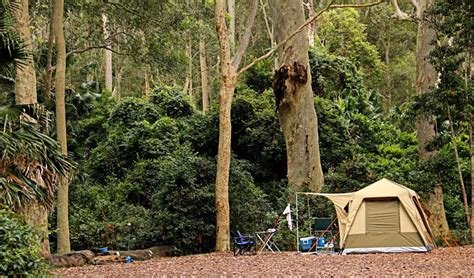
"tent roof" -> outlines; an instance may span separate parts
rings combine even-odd
[[[404,186],[385,178],[384,178],[356,192],[354,192],[354,196],[363,198],[372,197],[395,197],[407,194],[407,192],[409,196],[417,196],[416,192]]]

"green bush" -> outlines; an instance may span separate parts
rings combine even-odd
[[[40,253],[40,236],[29,226],[25,222],[21,217],[10,211],[2,208],[0,208],[0,276],[25,276],[29,275],[34,276],[40,275],[46,273],[46,266],[43,262]]]

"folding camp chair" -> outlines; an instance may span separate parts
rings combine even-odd
[[[336,224],[335,226],[336,218],[333,219],[329,218],[314,218],[314,234],[316,235],[315,250],[316,252],[325,250],[332,253],[335,245],[333,232],[337,229]]]
[[[239,232],[241,231],[237,231],[237,234],[233,234],[232,239],[232,248],[234,256],[247,253],[248,254],[255,254],[256,250],[255,248],[256,244],[255,237],[251,236],[244,236]]]

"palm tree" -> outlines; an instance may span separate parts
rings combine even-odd
[[[12,15],[13,11],[18,8],[18,3],[7,0],[0,0],[0,77],[4,78],[8,76],[12,76],[12,72],[14,63],[23,64],[28,55],[24,44],[15,32],[13,32],[14,28],[13,24],[14,22]]]
[[[62,155],[58,143],[48,135],[50,127],[50,114],[44,107],[37,104],[29,105],[4,105],[12,102],[8,98],[0,100],[0,206],[4,205],[25,216],[26,221],[42,232],[44,236],[41,247],[43,256],[49,254],[49,243],[47,239],[47,216],[52,207],[59,178],[70,178],[75,167],[66,157]],[[14,33],[12,12],[19,7],[16,3],[8,0],[0,0],[0,85],[8,84],[0,87],[1,96],[7,95],[5,91],[10,90],[14,81],[14,67],[20,67],[29,59],[24,42]]]
[[[2,153],[0,160],[0,203],[18,210],[27,205],[30,201],[35,200],[44,207],[51,208],[54,198],[58,176],[69,177],[74,168],[73,164],[62,155],[58,144],[55,140],[43,133],[49,124],[46,110],[38,106],[2,106],[0,110],[0,124],[3,128],[0,132],[0,149]],[[40,121],[30,116],[34,112]]]

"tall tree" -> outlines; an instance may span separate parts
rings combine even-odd
[[[216,199],[216,252],[225,252],[230,250],[230,226],[229,198],[228,194],[231,148],[231,111],[232,99],[237,81],[239,66],[247,48],[250,40],[251,31],[256,15],[258,0],[252,0],[252,3],[245,31],[242,37],[239,48],[232,59],[225,14],[225,0],[217,0],[215,6],[216,28],[220,48],[219,52],[220,64],[219,116],[219,136],[216,179],[215,189]]]
[[[415,86],[417,94],[427,94],[435,84],[437,80],[437,75],[433,66],[429,61],[429,55],[433,48],[432,42],[437,40],[435,30],[429,26],[426,16],[427,11],[431,5],[435,3],[435,0],[413,0],[411,2],[417,13],[413,16],[417,19],[418,25],[416,45],[416,77]],[[433,139],[436,134],[435,131],[434,117],[428,114],[424,114],[417,117],[416,126],[420,160],[426,160],[436,154],[436,151],[431,151],[426,148],[428,142]],[[441,185],[438,185],[429,196],[428,204],[428,210],[430,211],[432,220],[436,226],[443,230],[449,230],[444,205],[444,194]],[[396,0],[390,0],[396,17],[402,20],[410,20],[411,17],[400,9]]]
[[[317,115],[314,107],[313,94],[311,86],[311,73],[309,69],[309,59],[308,55],[309,41],[306,33],[298,33],[277,51],[277,67],[273,87],[276,98],[280,120],[286,144],[288,169],[288,180],[290,187],[296,190],[301,190],[305,188],[318,192],[322,189],[324,181],[320,158]],[[288,37],[299,27],[305,23],[302,1],[294,1],[276,0],[272,5],[273,18],[280,18],[274,21],[274,30],[275,42],[278,44]]]
[[[204,39],[204,37],[201,33],[199,40],[199,51],[200,69],[201,81],[202,103],[202,111],[207,112],[209,108],[209,73],[207,64],[206,51],[206,43]]]
[[[236,11],[235,0],[227,0],[227,10],[229,17],[229,35],[230,45],[231,49],[234,49],[235,45],[236,37]]]
[[[105,88],[110,92],[114,91],[113,90],[113,86],[112,67],[112,54],[110,40],[110,34],[108,24],[109,24],[108,17],[106,13],[102,13],[102,17],[103,31],[104,39],[106,42],[106,48],[104,48],[104,57],[105,79]]]
[[[64,0],[55,0],[54,13],[54,25],[56,41],[57,53],[56,78],[56,120],[57,138],[61,147],[61,153],[65,156],[67,156],[67,139],[66,122],[65,99],[65,85],[66,63],[66,52],[63,25],[64,13]],[[57,220],[58,238],[57,243],[58,253],[66,253],[70,252],[69,222],[68,217],[68,180],[65,178],[59,178],[57,213]]]
[[[33,104],[37,103],[36,80],[36,74],[33,60],[31,57],[21,64],[17,63],[15,65],[15,100],[17,104]],[[15,0],[18,8],[15,8],[13,13],[14,15],[16,25],[16,29],[20,38],[26,46],[26,50],[31,53],[32,49],[31,40],[31,34],[29,24],[29,17],[28,0]]]
[[[36,81],[36,75],[33,60],[31,56],[29,56],[21,63],[15,63],[15,102],[20,105],[27,104],[37,104]],[[48,234],[48,219],[49,209],[35,199],[32,199],[29,203],[21,207],[19,210],[29,224],[41,231],[43,235],[43,240],[41,246],[41,250],[42,254],[46,255],[50,253]],[[31,55],[31,36],[29,26],[28,0],[20,0],[15,2],[16,6],[13,10],[14,20],[18,34],[18,36],[24,44],[25,50]],[[11,4],[8,0],[5,4],[10,6]]]

